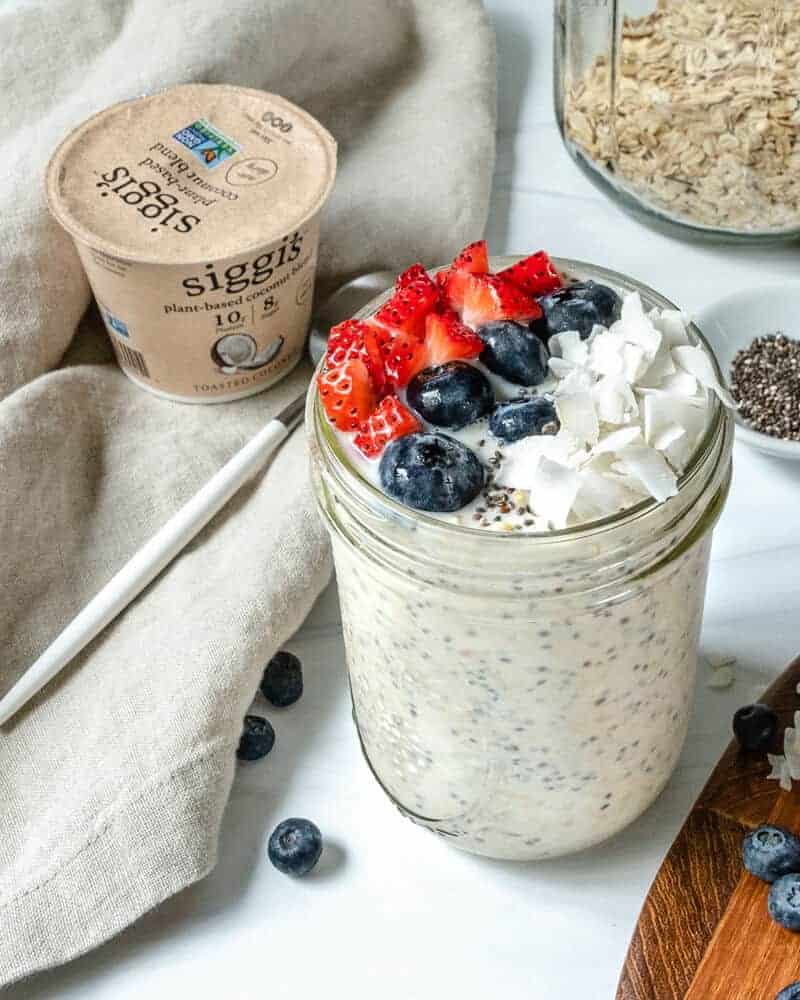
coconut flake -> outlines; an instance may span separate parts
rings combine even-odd
[[[582,339],[578,331],[566,331],[549,337],[548,346],[551,355],[575,365],[584,365],[588,362],[589,350],[587,342]]]
[[[734,673],[730,666],[723,666],[713,670],[706,682],[706,688],[720,690],[729,688],[733,685],[735,678]]]
[[[638,292],[625,296],[622,304],[620,320],[612,326],[613,333],[621,333],[625,340],[630,344],[639,346],[651,362],[655,357],[662,342],[662,335],[656,328],[651,320],[645,313]]]
[[[768,780],[778,780],[781,788],[786,791],[792,791],[792,781],[788,763],[783,755],[778,755],[768,754],[767,757],[772,769],[769,775],[767,776]]]
[[[672,356],[678,366],[696,378],[698,382],[716,394],[723,404],[731,408],[736,408],[736,404],[729,392],[718,381],[711,359],[703,348],[699,346],[677,346],[672,349]]]
[[[655,434],[651,443],[654,449],[665,454],[687,436],[685,429],[674,423],[670,423],[665,425]]]
[[[621,333],[607,331],[595,337],[589,351],[589,368],[598,375],[623,375],[625,368],[625,340]]]
[[[664,452],[674,468],[680,471],[684,468],[706,425],[707,413],[694,405],[688,399],[657,390],[644,394],[642,405],[644,420],[645,439],[647,444],[659,451]]]
[[[684,371],[675,370],[674,373],[664,376],[657,388],[661,391],[673,395],[691,398],[694,405],[699,406],[705,405],[706,400],[703,395],[698,395],[698,383],[694,376]]]
[[[581,520],[587,520],[608,515],[616,510],[632,505],[639,497],[617,478],[606,475],[591,466],[580,469],[580,487],[573,505],[573,512]]]
[[[557,413],[562,427],[566,433],[570,434],[579,442],[593,445],[597,442],[599,435],[599,424],[594,402],[592,395],[588,391],[569,393],[558,393],[555,401]]]
[[[664,501],[678,493],[676,476],[663,456],[652,448],[645,445],[629,445],[617,452],[626,472],[641,481],[649,494],[659,501]]]
[[[637,381],[637,389],[652,387],[650,388],[660,387],[665,378],[672,375],[676,372],[676,367],[671,355],[671,351],[665,339],[661,344],[656,354],[645,371]]]
[[[670,309],[660,310],[655,309],[650,312],[649,317],[654,326],[662,335],[665,345],[670,348],[689,344],[688,327],[690,323],[689,317],[677,310]]]
[[[590,391],[594,384],[594,378],[591,373],[587,368],[579,366],[572,366],[566,375],[562,377],[555,390],[555,395]]]
[[[507,445],[503,451],[503,463],[496,475],[498,484],[525,490],[531,490],[536,480],[538,466],[543,457],[568,467],[577,463],[578,442],[568,433],[562,430],[555,435],[532,435]]]
[[[594,386],[592,390],[598,417],[602,422],[620,425],[629,423],[638,416],[638,408],[634,394],[629,384],[620,376],[607,375],[599,380]]]
[[[543,456],[536,467],[530,491],[530,505],[536,514],[545,518],[557,529],[565,527],[581,484],[581,477],[579,472]]]
[[[640,426],[631,426],[621,428],[606,435],[599,440],[593,451],[593,455],[597,456],[602,454],[615,452],[627,445],[642,441],[642,432]]]
[[[649,356],[641,346],[634,344],[626,343],[623,349],[624,369],[624,377],[630,383],[636,383],[642,378],[650,366],[651,360]]]

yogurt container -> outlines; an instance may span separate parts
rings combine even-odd
[[[502,858],[532,861],[594,846],[631,823],[653,802],[673,772],[685,737],[691,708],[712,530],[725,503],[731,476],[732,418],[718,399],[711,400],[706,430],[678,481],[676,494],[661,503],[651,497],[607,517],[547,532],[495,532],[411,509],[392,500],[363,471],[325,415],[318,392],[309,393],[307,419],[315,493],[332,538],[355,720],[364,754],[375,777],[403,814],[467,851]],[[573,261],[555,261],[564,272],[639,294],[647,310],[675,308],[654,291],[619,274]],[[693,325],[688,332],[694,343],[704,345],[701,332]],[[514,261],[495,260],[496,269]]]
[[[319,216],[334,183],[337,147],[332,137],[311,115],[277,95],[234,86],[190,84],[119,104],[100,112],[75,129],[56,150],[47,170],[46,187],[50,211],[74,240],[121,368],[139,386],[172,400],[199,403],[226,401],[261,392],[287,374],[302,357],[310,317],[319,238]]]

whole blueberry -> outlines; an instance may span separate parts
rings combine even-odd
[[[394,440],[385,449],[379,465],[380,482],[386,493],[395,500],[414,509],[433,512],[450,512],[458,510],[472,501],[483,488],[485,476],[484,468],[476,454],[463,443],[446,435],[434,432],[415,432]]]
[[[775,1000],[800,1000],[800,980],[784,988],[776,997]]]
[[[766,705],[758,703],[741,707],[733,716],[733,731],[738,742],[743,749],[753,751],[764,751],[770,747],[777,731],[779,721],[775,712]]]
[[[494,404],[494,393],[486,376],[475,367],[463,361],[455,360],[437,366],[424,369],[413,378],[407,387],[407,402],[425,421],[440,427],[459,429],[479,419],[491,410]]]
[[[620,318],[622,302],[618,294],[610,287],[590,281],[570,284],[540,299],[540,303],[545,314],[549,335],[569,331],[578,331],[582,339],[587,339],[596,323],[607,328]]]
[[[516,441],[528,436],[546,433],[555,433],[558,429],[559,423],[554,404],[543,397],[536,397],[531,399],[521,400],[498,404],[489,418],[489,430],[496,437],[508,443]]]
[[[265,698],[277,707],[286,707],[297,701],[303,693],[303,679],[301,662],[295,655],[287,651],[280,651],[271,658],[264,671],[260,685],[260,689]]]
[[[240,760],[253,761],[260,759],[267,755],[273,747],[275,742],[275,733],[273,727],[265,718],[254,715],[245,715],[243,730],[237,750],[237,756]]]
[[[773,920],[787,929],[793,931],[800,931],[800,874],[796,873],[784,875],[776,880],[769,891],[768,904],[768,911]]]
[[[787,874],[800,872],[800,839],[787,829],[772,825],[763,825],[750,833],[744,838],[742,851],[744,866],[751,873],[762,880],[770,883]]]
[[[539,385],[547,377],[549,353],[541,338],[533,329],[520,323],[508,320],[487,323],[476,330],[485,346],[479,358],[489,370],[516,385],[531,386]]]
[[[311,821],[301,818],[290,818],[279,823],[270,836],[268,844],[268,856],[272,864],[284,874],[299,876],[306,874],[316,865],[322,852],[322,836],[318,827]]]

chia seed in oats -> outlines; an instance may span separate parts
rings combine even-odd
[[[800,342],[779,333],[754,339],[750,346],[737,352],[731,367],[731,391],[739,406],[740,416],[754,429],[773,437],[800,442]]]

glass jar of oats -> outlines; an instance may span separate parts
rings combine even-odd
[[[522,534],[479,530],[405,507],[390,498],[365,474],[325,416],[317,390],[308,395],[306,421],[315,496],[332,540],[354,717],[365,759],[379,784],[404,815],[464,850],[497,858],[535,861],[592,847],[629,825],[656,799],[676,766],[691,712],[696,659],[712,532],[727,497],[731,474],[732,418],[718,402],[712,405],[705,434],[678,483],[678,493],[662,504],[650,499],[606,517],[559,530]],[[646,308],[675,308],[651,289],[614,272],[558,258],[555,265],[572,276],[605,282],[621,292],[638,292]],[[495,271],[515,260],[493,258]],[[701,332],[692,326],[692,339],[703,344]],[[359,316],[371,315],[378,303],[372,302]]]
[[[558,121],[568,151],[595,184],[636,213],[665,228],[712,239],[772,241],[797,237],[800,229],[800,5],[794,0],[555,0],[555,96]]]

